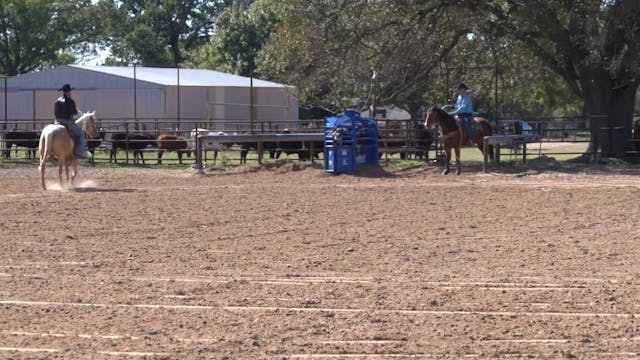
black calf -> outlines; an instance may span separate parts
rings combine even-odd
[[[5,144],[3,152],[3,157],[8,159],[10,156],[10,151],[13,145],[16,145],[16,147],[23,147],[27,148],[27,155],[29,159],[36,157],[36,150],[39,145],[39,139],[40,133],[37,131],[18,131],[13,130],[7,131],[4,135],[4,140]]]
[[[111,143],[110,162],[117,162],[117,151],[120,149],[133,151],[134,159],[134,163],[138,163],[138,159],[140,159],[144,165],[143,150],[149,146],[154,146],[156,142],[156,138],[153,135],[125,133],[114,133],[111,137]]]
[[[258,147],[257,142],[244,142],[241,144],[240,159],[240,163],[246,163],[247,153],[252,149],[257,151]],[[278,146],[276,142],[263,142],[263,151],[269,151],[269,159],[277,159],[280,154],[278,151]]]

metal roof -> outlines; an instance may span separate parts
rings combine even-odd
[[[213,86],[236,87],[249,87],[251,82],[250,78],[211,70],[144,67],[135,67],[135,76],[136,80],[168,86],[178,86],[178,70],[179,72],[179,82],[180,86],[210,87]],[[73,67],[131,79],[134,79],[134,68],[125,66],[101,66],[69,65]],[[253,78],[253,87],[263,87],[282,88],[287,87],[287,85],[261,80]]]

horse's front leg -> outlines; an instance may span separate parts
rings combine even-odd
[[[68,188],[70,183],[69,168],[69,161],[65,162],[64,167],[66,180],[65,184],[65,188]]]
[[[442,173],[442,175],[446,175],[449,173],[450,169],[451,150],[451,147],[447,146],[445,146],[445,158],[446,156],[445,163],[445,169]]]
[[[77,159],[72,161],[72,174],[70,182],[72,186],[73,186],[75,178],[77,174],[78,162],[78,160]]]
[[[460,175],[461,173],[461,169],[460,152],[460,148],[458,147],[455,148],[456,158],[456,166],[457,170],[456,171],[456,175]]]
[[[452,144],[450,144],[450,148],[453,147],[455,152],[456,158],[456,175],[460,175],[461,171],[460,154],[462,143],[460,142],[464,139],[463,134],[463,132],[459,130],[455,134],[451,139]]]
[[[61,189],[62,188],[64,188],[63,173],[63,172],[65,168],[64,160],[59,158],[58,163],[59,181]]]

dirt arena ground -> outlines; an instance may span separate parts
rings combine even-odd
[[[187,170],[81,167],[76,190],[40,190],[36,165],[2,165],[0,180],[0,359],[329,359],[540,358],[618,359],[640,357],[640,231],[636,221],[640,210],[640,168],[624,166],[571,167],[548,161],[533,162],[526,166],[507,166],[487,176],[476,167],[466,168],[461,176],[441,176],[435,166],[374,170],[355,176],[325,174],[321,167],[287,162],[263,167],[249,166],[202,176]],[[53,171],[49,171],[48,184],[54,184]]]

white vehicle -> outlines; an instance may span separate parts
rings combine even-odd
[[[533,133],[533,127],[525,121],[519,120],[498,120],[498,126],[497,133],[507,135],[523,135],[527,142],[535,142],[540,141],[540,135]]]

